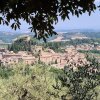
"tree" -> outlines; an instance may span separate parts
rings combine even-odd
[[[89,13],[89,15],[97,8],[94,2],[96,0],[0,0],[0,11],[1,15],[0,20],[0,24],[2,24],[9,25],[12,20],[13,20],[13,23],[11,25],[12,28],[16,30],[18,27],[20,30],[20,24],[21,26],[20,19],[22,19],[30,25],[31,25],[30,30],[35,32],[35,37],[39,39],[44,38],[42,39],[46,41],[46,38],[53,35],[53,34],[57,34],[54,30],[53,24],[58,22],[58,16],[60,16],[64,21],[66,18],[70,19],[69,15],[71,12],[71,14],[76,16],[79,17],[79,15],[80,15],[87,12]]]
[[[22,63],[20,63],[16,65],[11,65],[12,69],[8,68],[10,67],[3,69],[5,68],[0,68],[0,89],[1,87],[0,92],[0,100],[55,100],[54,97],[49,95],[48,92],[48,91],[52,91],[53,90],[52,86],[55,82],[55,78],[54,77],[55,73],[51,71],[50,72],[50,67],[46,65],[37,64],[32,66],[29,66]]]
[[[97,62],[93,60],[92,60],[88,66],[88,64],[81,67],[78,67],[76,71],[75,71],[71,68],[67,67],[64,69],[64,73],[60,75],[59,74],[59,78],[61,81],[62,85],[56,84],[56,86],[54,86],[55,90],[59,90],[59,92],[60,92],[62,88],[67,88],[67,92],[65,89],[65,94],[61,95],[61,100],[67,100],[70,95],[70,99],[73,100],[100,100],[96,98],[98,98],[98,93],[96,89],[97,88],[100,86],[100,72],[98,62]]]

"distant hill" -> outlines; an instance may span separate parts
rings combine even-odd
[[[91,30],[91,31],[90,30],[87,30],[87,31],[85,30],[84,32],[82,29],[81,32],[79,32],[80,30],[60,31],[58,32],[58,36],[56,36],[53,40],[51,40],[52,41],[54,40],[54,41],[58,39],[61,39],[61,41],[67,41],[68,39],[96,39],[96,38],[100,38],[100,32],[99,31],[96,31],[96,32],[95,31],[94,32]],[[83,32],[82,31],[83,31]],[[86,31],[86,32],[85,32]]]
[[[59,30],[57,31],[58,35],[53,35],[53,36],[48,38],[47,41],[53,41],[54,39],[54,41],[58,40],[61,41],[65,41],[72,38],[76,38],[76,37],[80,38],[84,37],[85,39],[85,37],[89,38],[93,38],[91,39],[96,38],[100,38],[100,30],[85,29],[75,29],[71,30]],[[0,31],[0,38],[1,42],[10,43],[12,43],[14,39],[19,38],[17,37],[25,35],[34,36],[34,33],[27,32],[25,33],[18,33],[8,32],[4,32]]]
[[[99,28],[98,30],[92,29],[71,29],[69,30],[55,30],[58,32],[73,32],[71,33],[78,32],[100,32]]]
[[[1,32],[0,30],[0,40],[6,43],[12,43],[13,40],[18,37],[22,35],[27,35],[27,34],[31,36],[34,34],[32,33],[17,33],[5,32]]]

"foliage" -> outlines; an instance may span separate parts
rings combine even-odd
[[[33,46],[37,44],[38,44],[37,40],[33,38],[32,38],[28,41],[24,40],[24,38],[20,38],[18,39],[12,43],[12,44],[8,46],[8,50],[16,52],[21,51],[31,51],[31,46]]]
[[[56,74],[52,71],[50,71],[50,67],[46,66],[48,65],[41,64],[43,65],[39,64],[38,64],[31,66],[20,63],[17,65],[11,65],[12,71],[15,73],[11,76],[12,75],[7,75],[10,77],[6,79],[0,79],[0,100],[54,100],[54,97],[49,95],[48,91],[52,91],[53,89],[52,85],[55,84],[55,78],[57,74]]]
[[[61,48],[66,48],[68,46],[73,45],[74,46],[88,44],[95,45],[95,42],[98,42],[100,40],[90,39],[83,39],[79,40],[81,39],[76,39],[74,40],[70,39],[69,41],[65,41],[55,42],[49,42],[40,44],[45,48],[49,48],[52,49],[56,52],[62,52],[63,54],[64,50]]]
[[[8,76],[13,76],[14,74],[11,68],[7,68],[3,66],[1,67],[0,68],[0,78],[3,78],[8,79],[10,77]]]
[[[83,67],[78,67],[77,70],[73,70],[73,68],[70,68],[66,66],[64,70],[64,73],[61,75],[59,75],[59,79],[61,80],[62,85],[56,84],[56,86],[54,88],[60,92],[62,88],[68,88],[68,92],[67,90],[66,93],[62,95],[61,96],[61,100],[67,100],[69,96],[70,98],[70,100],[99,100],[100,97],[98,96],[100,95],[99,92],[96,91],[96,87],[98,87],[100,90],[100,70],[99,70],[100,68],[99,63],[94,60],[92,60],[90,64],[82,66]],[[91,60],[90,58],[89,60]]]
[[[38,45],[43,46],[45,48],[49,48],[55,51],[55,52],[59,52],[63,53],[64,52],[64,48],[66,48],[68,46],[73,45],[74,46],[79,45],[90,44],[96,46],[98,46],[99,42],[100,44],[100,40],[98,39],[83,39],[79,40],[79,39],[67,41],[56,42],[52,42],[42,43],[38,42],[36,39],[32,38],[31,39],[30,41],[26,41],[22,39],[24,38],[21,38],[15,41],[10,45],[8,46],[8,50],[10,50],[16,52],[21,50],[26,51],[31,51],[31,46]],[[91,50],[88,52],[94,53],[99,53],[99,51],[97,50]],[[79,52],[84,52],[85,54],[85,51],[83,51],[79,50]],[[98,44],[96,44],[97,42]],[[89,51],[86,51],[87,52]]]
[[[58,16],[60,16],[64,21],[66,18],[70,19],[69,15],[71,14],[78,17],[82,14],[88,12],[89,14],[90,15],[92,11],[94,11],[96,8],[96,6],[94,2],[96,0],[40,0],[42,1],[38,0],[1,0],[0,3],[0,12],[2,16],[0,18],[0,24],[2,24],[9,25],[12,20],[13,20],[13,23],[11,23],[11,27],[16,30],[18,28],[20,29],[21,22],[20,24],[20,19],[22,19],[30,25],[31,25],[30,30],[35,32],[35,37],[39,39],[43,38],[43,39],[45,42],[47,37],[54,35],[52,34],[56,34],[56,32],[54,32],[54,29],[53,24],[58,22]]]
[[[66,42],[50,42],[46,43],[42,43],[42,46],[45,48],[49,48],[55,51],[56,52],[64,52],[61,48],[61,47],[65,47],[65,45],[69,43]]]
[[[100,51],[98,50],[78,50],[79,52],[84,53],[91,53],[96,54],[100,54]]]
[[[76,70],[71,69],[68,67],[63,68],[65,69],[58,69],[48,66],[44,64],[26,65],[22,63],[20,63],[16,65],[12,65],[9,67],[8,68],[4,67],[0,67],[0,100],[69,100],[67,99],[74,100],[99,100],[100,98],[100,84],[99,86],[100,80],[100,67],[96,60],[87,58],[91,63],[88,65],[82,67],[78,67],[78,69]],[[6,72],[6,76],[5,74]],[[96,97],[97,95],[97,99]],[[2,75],[3,74],[5,75]]]

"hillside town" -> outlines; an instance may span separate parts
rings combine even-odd
[[[45,63],[45,64],[53,66],[59,68],[64,68],[64,66],[69,65],[74,65],[75,68],[78,65],[79,66],[87,63],[87,61],[85,57],[85,54],[79,53],[76,49],[75,47],[71,46],[67,48],[66,48],[64,53],[57,53],[52,50],[53,49],[47,49],[49,48],[43,49],[43,47],[41,46],[35,46],[33,52],[36,52],[34,53],[33,53],[25,51],[19,51],[16,53],[15,53],[12,51],[10,51],[6,49],[0,49],[0,64],[6,66],[10,65],[11,64],[16,64],[20,62],[30,65],[33,64],[40,62]]]

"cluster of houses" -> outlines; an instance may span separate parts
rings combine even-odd
[[[70,46],[67,48],[66,48],[64,53],[57,53],[52,50],[53,49],[50,49],[46,48],[48,49],[43,49],[43,47],[41,46],[35,46],[34,50],[38,50],[36,51],[39,52],[38,57],[37,56],[38,60],[36,61],[40,61],[48,65],[49,65],[59,68],[64,68],[64,66],[69,66],[70,65],[72,67],[82,66],[83,65],[87,63],[87,62],[86,58],[84,54],[78,52],[74,46]]]
[[[59,68],[64,68],[62,67],[71,65],[75,66],[79,66],[87,63],[87,62],[86,58],[84,54],[78,52],[75,48],[76,47],[72,47],[66,48],[64,53],[57,53],[55,52],[51,49],[46,49],[44,50],[42,46],[35,46],[35,53],[38,52],[38,55],[36,56],[33,54],[29,52],[24,51],[20,51],[17,53],[12,52],[14,51],[9,51],[5,49],[0,49],[0,64],[5,65],[16,64],[20,62],[24,62],[26,64],[34,64],[39,61],[40,61],[48,65],[49,65]]]
[[[84,54],[78,52],[75,48],[76,47],[68,47],[70,48],[66,48],[64,53],[55,53],[53,50],[49,49],[45,50],[47,51],[41,51],[40,56],[40,61],[41,61],[47,64],[51,65],[55,67],[64,68],[64,66],[69,66],[74,67],[81,66],[87,63],[87,62],[86,58]]]
[[[35,57],[31,54],[27,53],[29,52],[24,51],[20,51],[17,53],[12,52],[14,51],[9,51],[5,49],[0,49],[0,64],[6,66],[7,66],[11,64],[16,64],[20,62],[22,62],[26,64],[34,64],[36,61]]]

